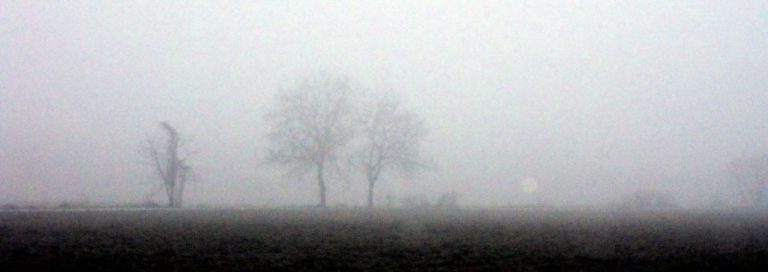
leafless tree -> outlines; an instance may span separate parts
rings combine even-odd
[[[357,140],[356,150],[353,154],[352,161],[364,174],[368,185],[368,207],[373,209],[374,201],[374,188],[383,171],[394,170],[408,174],[425,168],[426,164],[421,152],[421,146],[426,133],[425,122],[414,113],[402,107],[398,100],[391,96],[375,95],[371,103],[361,110],[360,134]]]
[[[169,203],[169,207],[181,208],[182,207],[184,187],[186,183],[191,176],[191,167],[185,163],[189,154],[182,157],[179,150],[182,146],[182,141],[177,131],[171,125],[166,122],[162,122],[161,126],[166,133],[168,137],[163,149],[155,139],[147,139],[147,149],[146,155],[150,161],[150,165],[152,165],[156,174],[162,178],[165,190]]]
[[[739,187],[742,198],[749,204],[755,206],[763,204],[768,183],[768,156],[758,156],[746,159],[736,159],[731,162],[728,169],[731,175]]]
[[[303,175],[313,170],[317,181],[319,192],[319,207],[326,207],[326,175],[337,163],[341,152],[348,144],[353,137],[353,105],[351,101],[351,88],[347,79],[322,75],[304,78],[296,87],[282,90],[277,107],[267,115],[267,119],[274,125],[268,136],[270,144],[267,161],[289,168],[290,173]]]

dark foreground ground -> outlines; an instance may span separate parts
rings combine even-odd
[[[151,210],[147,211],[64,211],[0,212],[0,271],[62,270],[68,268],[95,270],[169,271],[252,270],[348,271],[363,270],[457,270],[461,271],[596,270],[622,271],[643,270],[676,270],[691,268],[698,270],[768,270],[768,214],[755,212],[713,212],[669,211],[643,212],[510,210],[408,212],[404,211],[378,211],[372,214],[364,211],[342,210]]]

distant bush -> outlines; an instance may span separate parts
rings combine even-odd
[[[625,197],[621,204],[621,207],[626,208],[637,208],[641,209],[656,208],[672,208],[677,206],[670,195],[655,191],[647,191],[636,191],[632,193]]]
[[[422,196],[421,197],[411,196],[407,196],[402,199],[402,207],[408,209],[427,209],[431,207],[431,204],[427,198]]]
[[[432,202],[425,196],[406,196],[399,200],[401,207],[407,209],[454,209],[459,207],[459,194],[455,192],[448,192],[440,195],[436,201]],[[391,197],[388,201],[394,202],[394,197]]]
[[[20,208],[20,207],[14,204],[8,203],[6,204],[2,204],[4,205],[0,206],[0,210],[8,211],[17,210]]]
[[[435,205],[436,208],[444,208],[453,209],[458,208],[458,197],[459,197],[458,193],[454,192],[451,192],[447,193],[443,193],[438,200]]]
[[[161,206],[161,205],[157,203],[152,201],[147,201],[149,202],[145,202],[142,204],[142,208],[149,208],[153,209],[156,208],[160,208]]]
[[[88,203],[80,202],[75,202],[63,201],[59,203],[59,205],[55,208],[60,209],[81,209],[94,208],[94,206]]]
[[[67,201],[63,201],[56,207],[59,209],[68,209],[72,208],[72,205]]]

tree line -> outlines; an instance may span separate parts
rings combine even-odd
[[[367,207],[374,208],[375,189],[385,173],[412,175],[430,168],[429,159],[424,156],[422,149],[427,132],[425,120],[411,110],[403,106],[398,97],[392,93],[354,87],[348,78],[323,74],[303,78],[297,84],[281,90],[274,104],[265,118],[271,126],[267,136],[268,144],[265,160],[269,163],[282,167],[292,175],[310,175],[316,180],[319,207],[327,207],[327,191],[329,177],[342,175],[340,165],[349,166],[362,176],[367,186]],[[182,140],[177,131],[167,122],[162,122],[161,126],[166,133],[166,140],[162,146],[157,140],[148,140],[145,155],[157,176],[162,180],[170,207],[181,207],[184,187],[191,175],[191,167],[186,163],[188,156],[179,155]]]
[[[356,171],[367,184],[367,207],[374,207],[375,189],[384,174],[390,172],[408,175],[417,173],[430,168],[429,158],[424,157],[422,149],[427,132],[425,120],[399,102],[398,97],[391,93],[353,87],[348,78],[323,74],[304,78],[294,85],[281,90],[273,106],[265,118],[270,125],[265,161],[283,168],[291,175],[312,176],[317,184],[318,207],[327,207],[328,178],[342,174],[339,166],[343,164]],[[167,122],[162,122],[161,126],[166,136],[166,141],[148,140],[145,155],[157,176],[161,179],[170,207],[181,207],[185,185],[192,176],[192,169],[187,162],[190,153],[181,154],[183,140],[175,129]],[[732,160],[726,171],[738,192],[741,204],[749,206],[765,205],[768,188],[768,155],[757,156]],[[661,199],[669,203],[666,199],[641,194],[638,199]]]

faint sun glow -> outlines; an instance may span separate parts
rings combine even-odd
[[[531,177],[527,177],[522,180],[521,185],[523,191],[527,194],[533,194],[537,192],[538,188],[538,184],[536,180]]]

